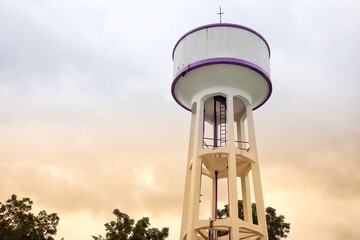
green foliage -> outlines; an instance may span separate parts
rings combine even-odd
[[[290,230],[290,223],[287,223],[284,221],[285,219],[284,215],[276,216],[276,211],[275,209],[271,207],[267,207],[266,210],[266,218],[269,240],[278,240],[281,238],[286,238]]]
[[[286,223],[285,220],[284,222],[285,218],[283,215],[277,216],[276,213],[276,209],[275,209],[271,207],[267,207],[265,212],[266,216],[266,220],[269,239],[270,240],[280,240],[281,238],[285,238],[287,237],[290,230],[290,223]],[[218,210],[218,218],[224,218],[229,216],[229,206],[225,205],[223,209]],[[238,217],[243,220],[244,218],[243,201],[239,199],[238,204]],[[255,203],[252,203],[252,212],[253,222],[254,224],[258,224],[257,212]],[[225,233],[219,232],[219,235],[225,235]]]
[[[29,211],[31,211],[33,202],[28,198],[23,198],[22,200],[18,200],[16,195],[12,195],[5,203],[0,203],[0,239],[3,240],[54,240],[53,236],[58,232],[56,228],[59,222],[59,218],[56,213],[48,214],[43,210],[36,216]]]
[[[117,219],[105,224],[106,234],[105,238],[100,235],[98,237],[92,236],[94,240],[163,240],[167,238],[169,230],[168,228],[164,228],[160,230],[156,228],[150,228],[150,221],[148,217],[144,217],[137,221],[134,227],[135,221],[128,216],[127,214],[123,213],[116,208],[113,212]]]

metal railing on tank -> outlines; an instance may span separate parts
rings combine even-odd
[[[210,149],[214,149],[218,147],[221,147],[226,145],[227,140],[222,140],[218,138],[217,139],[205,137],[203,139],[203,148]],[[249,141],[235,141],[235,142],[240,150],[245,150],[243,151],[249,152],[250,150],[250,145]],[[215,140],[220,143],[219,145],[215,144],[214,145]]]
[[[250,145],[249,141],[234,141],[238,144],[238,148],[241,150],[245,150],[243,151],[249,152],[250,150]]]
[[[227,140],[222,139],[218,138],[214,139],[216,138],[210,138],[204,137],[203,140],[203,148],[214,148],[221,147],[226,145]]]

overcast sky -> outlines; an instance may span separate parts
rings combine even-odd
[[[220,4],[224,13],[223,21],[247,26],[261,33],[269,43],[271,50],[271,73],[273,93],[269,101],[254,113],[265,205],[273,207],[291,223],[290,240],[314,239],[323,240],[357,240],[360,233],[360,63],[360,0],[287,0],[197,1],[135,0],[131,1],[89,0],[0,0],[0,201],[4,203],[12,194],[33,199],[35,211],[57,212],[60,218],[57,238],[80,240],[91,239],[91,235],[105,234],[103,224],[113,219],[112,210],[117,208],[136,219],[148,215],[154,227],[170,227],[170,240],[179,238],[190,120],[190,113],[176,104],[171,95],[172,67],[171,53],[176,41],[186,32],[196,27],[220,21],[217,14]]]

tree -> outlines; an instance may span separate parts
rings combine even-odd
[[[128,216],[127,214],[123,213],[117,209],[112,212],[116,216],[116,220],[111,221],[108,223],[104,224],[106,231],[105,238],[100,235],[98,237],[92,236],[94,240],[165,240],[168,236],[169,228],[165,227],[160,230],[156,228],[150,228],[150,221],[148,217],[144,217],[137,221],[134,227],[135,221]]]
[[[283,215],[277,216],[276,213],[276,209],[275,209],[271,207],[267,207],[265,211],[268,234],[269,240],[280,240],[281,238],[285,238],[287,237],[290,230],[290,223],[286,223],[285,220],[284,222],[285,218]],[[218,218],[222,218],[229,217],[229,206],[226,204],[223,209],[218,210]],[[238,216],[240,219],[244,219],[243,202],[244,201],[240,200],[238,202]],[[252,203],[252,212],[253,222],[254,224],[258,224],[257,212],[255,203]]]
[[[290,223],[287,223],[284,221],[285,219],[284,215],[276,216],[276,211],[275,209],[271,207],[267,207],[266,210],[266,218],[269,240],[278,240],[281,238],[286,238],[290,230]]]
[[[39,212],[40,213],[36,216],[29,211],[31,211],[33,202],[28,198],[23,198],[22,200],[18,200],[16,195],[13,194],[5,203],[0,203],[0,240],[16,240],[20,239],[25,240],[54,240],[53,236],[58,232],[56,228],[59,222],[59,218],[56,213],[48,214],[44,210]]]

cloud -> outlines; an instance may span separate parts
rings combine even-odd
[[[112,209],[118,208],[136,219],[148,215],[155,226],[170,226],[171,239],[177,238],[181,215],[190,115],[173,101],[170,91],[172,77],[171,54],[173,46],[182,34],[200,25],[217,22],[220,2],[118,1],[1,1],[0,6],[0,121],[0,191],[2,201],[13,193],[33,198],[37,208],[60,213],[61,237],[81,239],[97,233],[71,228],[73,222],[86,221],[86,229],[97,227],[103,230],[102,224],[112,219]],[[360,3],[355,0],[329,1],[324,5],[322,1],[265,1],[221,2],[225,22],[239,23],[258,30],[269,42],[272,53],[271,60],[273,93],[268,102],[254,113],[266,205],[274,207],[292,223],[290,239],[316,238],[321,239],[355,239],[359,232],[349,224],[345,217],[359,223],[357,204],[359,198],[360,112],[358,56],[360,52],[360,33],[356,23],[360,21]]]

